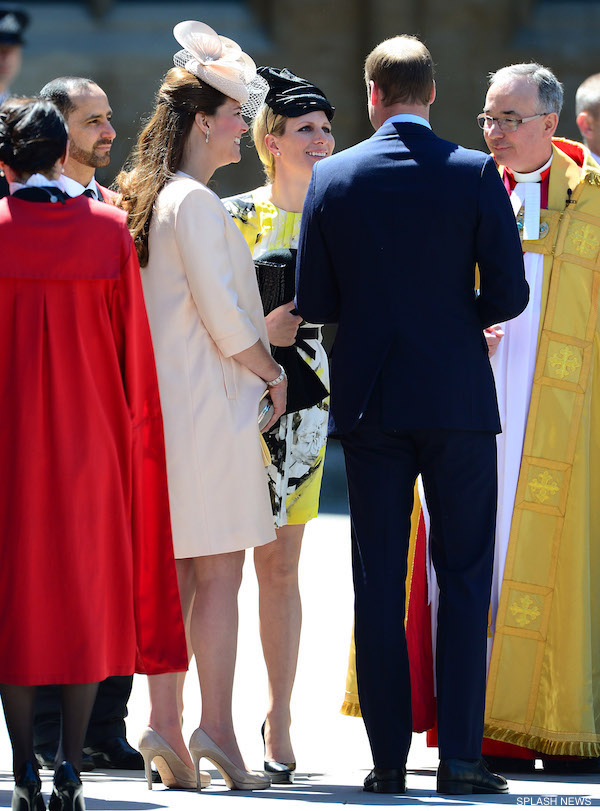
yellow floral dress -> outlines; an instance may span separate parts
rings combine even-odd
[[[303,524],[317,516],[326,444],[329,398],[312,407],[284,415],[264,436],[273,461],[267,468],[275,525],[279,527],[289,524]],[[224,203],[244,237],[255,260],[268,251],[287,248],[298,248],[301,213],[287,212],[274,206],[268,199],[269,187],[262,187],[242,195],[224,199]],[[329,373],[327,356],[320,339],[306,338],[314,357],[301,349],[297,350],[329,390]],[[303,323],[301,327],[309,327],[314,329],[317,325]]]

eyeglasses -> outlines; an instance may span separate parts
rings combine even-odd
[[[477,117],[477,123],[481,129],[490,129],[496,123],[501,132],[515,132],[519,125],[549,114],[544,112],[520,119],[507,117],[493,117],[483,113]]]

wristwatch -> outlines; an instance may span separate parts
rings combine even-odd
[[[284,367],[279,363],[280,373],[275,379],[269,381],[265,381],[265,385],[269,388],[276,386],[282,382],[287,376]]]

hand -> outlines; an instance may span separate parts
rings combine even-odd
[[[274,411],[269,422],[267,424],[263,430],[263,433],[270,429],[285,412],[287,397],[287,377],[275,386],[269,387],[268,391],[274,407]]]
[[[502,338],[505,334],[500,324],[495,324],[484,330],[484,336],[486,340],[488,348],[488,356],[491,358],[495,353]]]
[[[271,311],[265,318],[265,322],[269,341],[272,346],[287,347],[294,344],[298,328],[302,321],[301,317],[290,312],[296,307],[293,301],[280,306]]]

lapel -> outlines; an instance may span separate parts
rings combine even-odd
[[[560,211],[565,210],[568,189],[575,190],[581,181],[582,171],[576,162],[553,144],[553,158],[549,175],[548,208],[553,210]]]
[[[549,178],[548,197],[548,210],[563,211],[566,206],[568,188],[574,191],[581,181],[582,171],[576,162],[553,144],[552,149],[553,155]],[[497,165],[498,170],[502,179],[504,179],[504,165]]]
[[[98,196],[99,201],[107,203],[114,203],[119,195],[110,189],[102,186],[96,181],[96,186],[98,191],[99,197]]]

